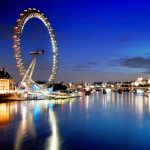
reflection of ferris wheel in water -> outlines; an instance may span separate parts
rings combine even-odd
[[[23,10],[25,11],[21,14],[20,15],[20,19],[17,19],[17,24],[15,28],[14,26],[14,34],[13,38],[14,40],[14,44],[13,46],[15,55],[16,63],[18,69],[20,73],[21,79],[22,77],[22,82],[24,82],[29,86],[36,84],[32,79],[32,76],[36,61],[36,58],[38,54],[41,54],[45,52],[41,51],[37,51],[33,54],[35,54],[35,56],[28,69],[26,71],[22,57],[21,46],[21,37],[23,29],[27,21],[32,18],[37,18],[43,22],[47,29],[50,36],[51,44],[52,44],[53,58],[53,63],[52,67],[51,74],[47,82],[42,86],[50,85],[48,84],[53,83],[55,78],[58,64],[58,50],[56,41],[55,36],[53,32],[53,30],[47,18],[45,18],[43,13],[42,13],[38,10],[29,8],[28,10]]]

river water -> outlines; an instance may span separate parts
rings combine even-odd
[[[2,103],[0,103],[0,149],[5,150],[9,149],[20,150],[37,150],[35,149],[47,150],[108,150],[112,149],[117,150],[138,150],[136,149],[149,150],[150,148],[150,96],[145,96],[128,93],[121,94],[115,93],[111,93],[104,95],[100,92],[94,92],[89,96],[85,96],[73,99],[67,100],[42,100]]]

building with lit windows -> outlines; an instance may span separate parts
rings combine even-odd
[[[15,86],[14,88],[14,80],[5,69],[6,68],[0,68],[0,91],[7,91],[14,90]]]

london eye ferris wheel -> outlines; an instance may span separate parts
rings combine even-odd
[[[33,68],[34,65],[35,67],[35,64],[36,60],[32,61],[28,69],[25,68],[24,63],[25,60],[23,60],[22,55],[21,42],[21,38],[24,27],[28,20],[33,19],[31,18],[36,18],[42,21],[46,27],[48,31],[49,34],[52,47],[53,57],[53,62],[52,66],[51,73],[48,80],[43,86],[49,85],[49,84],[53,83],[55,78],[58,66],[58,51],[57,44],[55,36],[53,32],[53,30],[50,23],[46,17],[45,18],[44,14],[34,8],[29,8],[28,10],[24,10],[24,12],[20,14],[20,18],[16,21],[17,23],[15,27],[14,28],[14,33],[13,37],[14,43],[13,45],[15,58],[16,62],[16,65],[19,71],[21,77],[24,82],[30,86],[36,84],[34,80],[32,78],[33,69],[32,70],[29,75],[29,69]],[[32,63],[32,67],[31,66]]]

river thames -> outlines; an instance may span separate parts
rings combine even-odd
[[[85,96],[74,99],[66,100],[42,100],[2,103],[0,103],[0,149],[31,150],[29,149],[52,150],[84,150],[82,149],[91,150],[104,150],[108,149],[123,150],[135,150],[139,149],[150,150],[150,95],[146,96],[129,93],[120,94],[116,93],[111,93],[104,95],[100,92],[94,92],[89,96]]]

